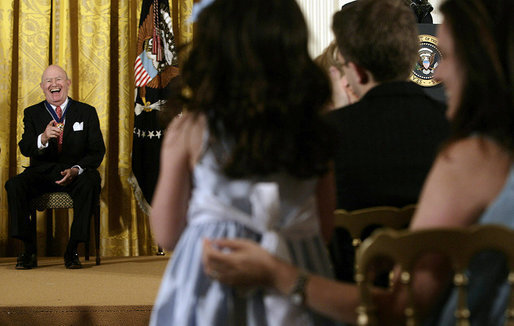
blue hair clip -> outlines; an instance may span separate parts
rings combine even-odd
[[[191,23],[195,23],[197,21],[198,17],[204,9],[214,2],[214,0],[203,0],[199,2],[194,4],[193,6],[192,13],[188,21]]]

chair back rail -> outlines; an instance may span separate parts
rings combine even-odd
[[[400,208],[391,206],[379,206],[349,211],[342,209],[335,210],[335,227],[344,228],[349,232],[352,238],[352,245],[356,248],[360,245],[363,232],[367,227],[374,226],[381,226],[396,229],[401,229],[407,227],[413,215],[416,208],[416,204],[411,204]]]

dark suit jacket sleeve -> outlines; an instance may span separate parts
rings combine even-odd
[[[36,119],[34,116],[35,113],[34,106],[25,109],[23,121],[24,125],[24,130],[21,141],[19,143],[19,147],[22,154],[27,157],[36,157],[39,155],[43,154],[43,150],[39,150],[37,146],[37,137],[45,130],[38,130],[38,126],[36,124]]]

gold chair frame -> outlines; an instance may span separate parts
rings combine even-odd
[[[458,326],[469,325],[470,312],[467,303],[467,290],[468,280],[465,272],[470,261],[477,253],[486,250],[499,251],[505,255],[509,271],[508,280],[511,290],[508,306],[506,312],[506,320],[505,325],[514,326],[514,297],[513,293],[514,277],[514,230],[498,225],[478,225],[467,228],[447,228],[410,231],[380,230],[364,241],[357,251],[356,277],[361,297],[361,303],[357,310],[358,316],[358,325],[379,325],[371,294],[372,282],[367,272],[377,258],[389,257],[393,260],[399,270],[399,281],[408,287],[408,302],[404,312],[408,326],[413,326],[419,324],[414,307],[411,283],[413,268],[420,255],[430,252],[441,253],[447,257],[451,263],[454,272],[453,283],[458,292],[458,300],[455,314]]]
[[[343,228],[347,230],[352,238],[352,244],[356,249],[360,244],[363,231],[369,226],[376,225],[396,229],[406,228],[408,225],[413,215],[416,208],[416,204],[411,204],[400,208],[391,206],[379,206],[349,211],[342,209],[338,209],[334,211],[335,219],[335,227]]]

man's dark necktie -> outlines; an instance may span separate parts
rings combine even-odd
[[[62,123],[58,123],[58,126],[61,130],[61,132],[58,138],[58,150],[59,154],[62,150],[63,138],[63,132],[64,124]],[[56,114],[59,120],[62,118],[62,110],[60,106],[57,106],[55,112],[56,110]]]

